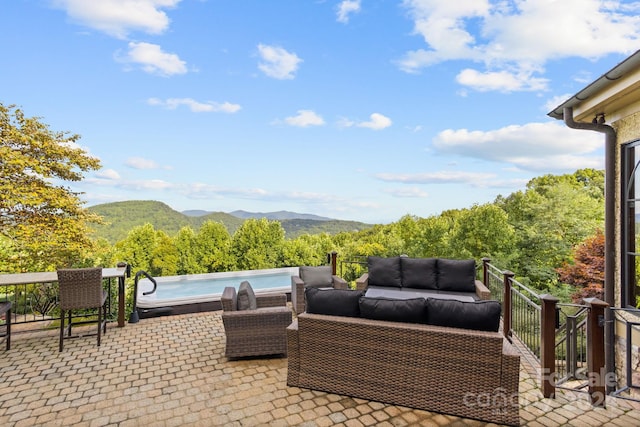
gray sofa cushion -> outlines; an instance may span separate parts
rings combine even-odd
[[[332,271],[331,266],[301,266],[299,269],[299,277],[304,283],[305,287],[332,287]]]
[[[447,291],[470,292],[475,292],[475,260],[471,259],[463,260],[438,258],[437,262],[438,274],[438,289]]]
[[[369,256],[367,260],[368,266],[368,286],[375,286],[401,287],[402,283],[400,257],[394,257],[386,258],[373,256]]]
[[[254,292],[249,282],[244,280],[240,285],[238,290],[237,297],[237,310],[253,310],[257,309],[257,300]]]
[[[338,289],[329,288],[329,289],[312,288],[305,289],[306,305],[306,313],[332,315],[339,316],[356,317],[360,317],[359,300],[364,295],[362,291]]]
[[[369,319],[390,321],[412,323],[426,323],[427,318],[424,298],[400,299],[362,297],[360,300],[360,313],[361,317]]]
[[[429,289],[434,290],[438,289],[437,284],[437,268],[436,264],[437,260],[434,258],[415,258],[401,257],[400,259],[402,279],[402,286],[408,288]]]
[[[383,298],[402,299],[423,298],[452,299],[465,302],[472,302],[478,300],[477,294],[468,292],[457,292],[411,288],[379,287],[374,286],[366,288],[365,296],[373,298]]]
[[[498,331],[501,311],[501,306],[499,302],[491,300],[486,301],[466,302],[428,298],[425,303],[427,315],[427,323],[433,325],[485,331]]]

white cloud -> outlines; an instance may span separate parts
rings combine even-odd
[[[449,129],[441,132],[434,138],[433,146],[441,152],[492,161],[510,163],[522,169],[535,172],[555,170],[560,171],[570,171],[582,168],[603,168],[603,157],[595,152],[604,145],[603,136],[599,133],[574,130],[555,122],[531,123],[524,125],[514,125],[490,131],[470,131],[466,129],[453,130]]]
[[[156,162],[152,160],[139,157],[133,157],[126,160],[125,164],[130,167],[136,169],[159,169],[160,167]]]
[[[102,169],[98,171],[94,174],[99,178],[101,178],[111,180],[116,180],[120,179],[120,174],[116,171],[113,169]]]
[[[337,7],[337,21],[343,23],[348,23],[351,14],[359,13],[361,9],[361,4],[360,0],[342,0]]]
[[[173,110],[183,105],[190,109],[193,112],[199,113],[202,112],[215,112],[234,113],[240,110],[241,106],[237,104],[232,104],[228,102],[220,103],[211,101],[201,102],[195,100],[191,98],[170,98],[163,100],[156,98],[149,98],[147,101],[148,104],[154,106],[160,106],[168,109]]]
[[[508,2],[496,0],[463,0],[459,1],[425,0],[405,0],[403,4],[414,22],[414,32],[424,38],[426,48],[408,52],[397,63],[403,71],[414,73],[439,62],[454,60],[469,60],[485,64],[486,70],[464,70],[458,77],[458,82],[471,88],[483,90],[540,90],[546,87],[546,80],[540,77],[548,60],[575,56],[596,58],[612,53],[629,53],[638,48],[640,28],[639,3],[625,4],[616,1],[600,0],[574,0],[552,1],[525,0]],[[527,74],[534,82],[525,82]],[[504,85],[499,83],[504,77]]]
[[[504,92],[521,91],[538,91],[546,89],[548,81],[547,79],[533,77],[531,72],[520,70],[514,73],[506,70],[490,72],[492,71],[482,72],[471,69],[464,69],[456,76],[456,81],[462,85],[472,87],[481,92],[495,90]]]
[[[83,25],[98,30],[114,37],[124,39],[131,31],[141,31],[151,34],[159,34],[165,31],[169,25],[169,19],[163,9],[175,7],[182,0],[99,0],[95,1],[83,0],[54,0],[53,3],[55,7],[65,10],[69,17]]]
[[[324,119],[318,114],[311,110],[298,110],[297,115],[285,118],[285,122],[290,125],[298,127],[319,126],[324,125],[325,123]]]
[[[406,188],[386,189],[382,191],[394,197],[401,198],[424,198],[428,197],[428,193],[416,187],[412,187],[410,188]]]
[[[146,73],[168,76],[187,73],[187,69],[185,61],[181,60],[177,54],[163,52],[159,45],[143,42],[131,42],[128,44],[129,50],[126,56],[118,58],[121,62],[139,64]]]
[[[370,114],[370,121],[357,123],[356,126],[361,127],[368,128],[374,130],[381,130],[386,128],[392,125],[392,121],[387,117],[381,114],[377,113]]]
[[[395,173],[379,173],[374,176],[382,181],[393,182],[398,182],[408,184],[438,184],[461,183],[465,183],[477,186],[485,185],[487,182],[496,177],[496,175],[491,173],[461,172],[451,171],[439,171],[441,172],[393,174]]]
[[[258,46],[259,54],[261,61],[258,65],[259,69],[264,72],[267,76],[282,80],[289,79],[293,79],[300,63],[304,61],[294,53],[291,53],[280,47],[260,44]]]

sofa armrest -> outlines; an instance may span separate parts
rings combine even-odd
[[[332,284],[334,289],[349,289],[348,285],[346,281],[340,277],[336,275],[332,275]]]
[[[290,325],[286,328],[287,340],[287,353],[288,361],[287,384],[289,386],[295,387],[299,385],[300,362],[299,340],[298,331],[298,320],[294,319]]]
[[[293,308],[296,313],[302,313],[305,309],[304,281],[298,276],[291,276],[291,299]]]
[[[356,279],[356,289],[359,290],[364,291],[367,289],[368,285],[368,273],[364,273],[360,278]]]
[[[257,304],[257,308],[276,307],[282,307],[286,306],[287,302],[287,298],[286,294],[270,293],[272,294],[266,293],[268,294],[257,294],[256,297]]]
[[[487,300],[491,299],[491,295],[489,290],[481,281],[477,280],[475,281],[476,293],[480,300]]]

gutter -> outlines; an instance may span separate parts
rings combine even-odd
[[[558,120],[563,120],[564,110],[569,107],[572,108],[588,99],[592,96],[608,86],[614,81],[619,79],[631,71],[637,70],[640,66],[640,49],[619,64],[570,98],[550,112],[547,115]]]
[[[617,135],[614,127],[601,123],[591,123],[575,122],[573,116],[573,106],[564,106],[562,116],[566,125],[573,129],[597,131],[605,134],[605,255],[605,273],[604,294],[605,302],[611,307],[615,307],[614,291],[615,281],[614,265],[615,259],[615,242],[613,238],[615,231],[615,152],[617,141]],[[612,310],[608,309],[605,313],[605,369],[607,374],[615,373],[614,326]],[[611,384],[606,380],[607,395],[613,391]],[[562,105],[569,104],[578,94]],[[586,91],[589,87],[581,92]]]

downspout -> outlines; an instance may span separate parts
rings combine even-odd
[[[615,253],[615,239],[613,238],[615,230],[615,199],[614,195],[616,190],[615,181],[615,153],[617,137],[615,129],[607,124],[575,122],[573,118],[573,107],[564,107],[563,112],[563,118],[566,125],[573,129],[597,131],[605,134],[605,255],[605,275],[604,294],[605,302],[611,307],[615,307],[614,291],[615,275],[614,269]],[[605,310],[605,368],[607,372],[606,391],[609,395],[613,390],[613,385],[607,378],[615,373],[614,329],[612,310]]]

